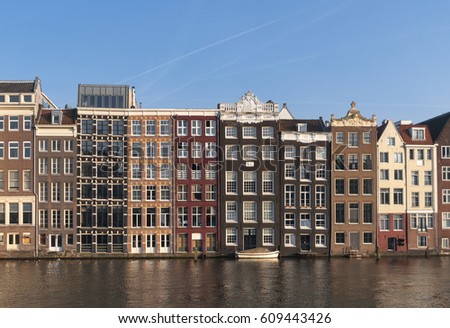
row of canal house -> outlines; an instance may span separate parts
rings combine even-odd
[[[134,88],[114,85],[79,85],[77,109],[58,109],[41,90],[40,80],[0,82],[0,252],[2,257],[41,255],[56,253],[93,255],[98,254],[192,254],[218,255],[261,246],[280,250],[282,254],[344,255],[352,251],[373,255],[378,248],[383,252],[413,253],[427,251],[448,252],[450,230],[450,130],[448,113],[421,123],[384,121],[377,127],[376,117],[364,118],[354,103],[343,118],[299,120],[294,118],[287,108],[271,101],[262,102],[250,91],[233,103],[220,103],[216,109],[143,109],[137,106]]]

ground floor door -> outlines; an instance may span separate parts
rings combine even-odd
[[[350,248],[353,250],[360,250],[360,233],[358,232],[350,232]]]
[[[395,238],[388,238],[388,251],[396,251],[397,243],[397,239]]]
[[[310,235],[301,235],[300,238],[301,247],[301,251],[311,251],[311,240]]]
[[[148,234],[150,235],[146,235],[146,253],[156,253],[156,235],[154,234]]]
[[[49,243],[50,241],[49,247],[49,251],[52,251],[59,252],[63,250],[63,236],[59,234],[55,235],[49,235]]]
[[[257,246],[256,233],[256,229],[254,228],[246,228],[243,230],[244,236],[244,249],[251,249],[256,247]]]
[[[142,235],[132,235],[131,238],[132,236],[131,243],[132,241],[131,248],[131,253],[139,254],[142,250]]]
[[[160,237],[160,253],[170,253],[170,235],[168,234],[161,234]]]

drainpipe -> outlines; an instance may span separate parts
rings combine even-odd
[[[38,246],[39,248],[38,239],[39,235],[38,232],[39,232],[38,228],[39,226],[37,220],[38,222],[38,201],[39,203],[38,195],[36,191],[36,182],[37,178],[36,169],[37,165],[36,164],[37,158],[36,153],[37,155],[36,148],[36,127],[35,122],[38,118],[33,115],[34,119],[33,126],[32,125],[33,141],[32,147],[33,153],[33,166],[32,173],[33,171],[32,177],[30,176],[31,181],[33,188],[32,188],[35,201],[34,204],[34,226],[35,230],[34,251],[34,257],[38,257]]]

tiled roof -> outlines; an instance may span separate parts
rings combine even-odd
[[[76,120],[76,109],[61,109],[59,110],[63,112],[62,119],[62,124],[65,125],[75,124]],[[54,110],[43,109],[39,115],[37,124],[52,124],[51,112]]]
[[[450,112],[447,112],[447,113],[440,115],[420,123],[421,124],[427,125],[429,129],[434,142],[437,140],[444,127],[445,127],[450,118]]]
[[[0,81],[0,93],[34,93],[35,83],[35,81]]]
[[[407,125],[400,125],[397,127],[399,131],[401,136],[406,144],[428,145],[430,145],[434,143],[427,125],[421,124],[409,124]],[[413,140],[412,137],[411,132],[411,128],[424,128],[425,130],[425,140]]]
[[[317,119],[305,119],[303,120],[281,120],[279,121],[280,125],[280,129],[281,131],[290,132],[296,132],[297,130],[297,125],[298,123],[302,123],[307,124],[307,132],[325,132],[325,128],[322,123],[321,120]]]
[[[386,128],[388,124],[388,121],[384,122],[383,123],[383,124],[378,127],[377,130],[377,140],[379,140]]]

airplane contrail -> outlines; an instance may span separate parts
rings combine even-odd
[[[175,58],[137,74],[129,77],[118,82],[115,84],[119,84],[144,75],[161,68],[181,60],[198,53],[219,45],[247,34],[254,32],[263,28],[274,24],[283,19],[279,18],[274,20],[273,20],[258,26],[251,28],[247,30],[231,36],[215,42],[200,48],[187,53],[181,56]]]

